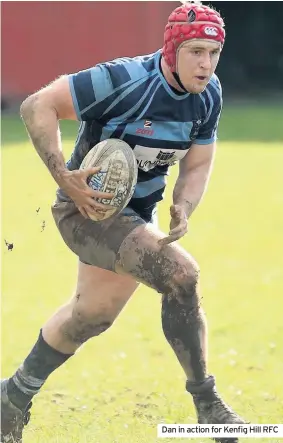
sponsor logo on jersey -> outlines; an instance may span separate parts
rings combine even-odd
[[[154,130],[152,129],[148,129],[147,127],[145,128],[137,128],[136,130],[136,134],[146,135],[148,136],[152,136],[154,134]]]
[[[144,124],[144,128],[148,128],[152,126],[152,122],[148,120],[145,120]]]
[[[152,125],[152,122],[149,120],[145,120],[144,123],[144,127],[142,128],[137,128],[136,130],[136,134],[151,136],[154,134],[154,130],[152,129],[150,129]]]
[[[158,166],[170,166],[174,164],[178,161],[185,156],[188,150],[172,150],[168,149],[164,150],[136,145],[134,149],[134,153],[136,157],[137,161],[138,167],[144,171],[148,171]]]
[[[175,155],[176,151],[171,152],[167,152],[160,150],[156,158],[156,160],[158,160],[160,164],[165,163],[163,164],[168,164],[173,158],[175,162],[176,161],[175,158],[176,157]]]

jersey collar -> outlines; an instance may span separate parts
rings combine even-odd
[[[160,62],[161,54],[161,50],[158,50],[155,54],[154,59],[155,57],[155,67],[161,80],[164,87],[167,93],[173,98],[177,100],[183,100],[187,98],[190,94],[191,93],[178,94],[174,92],[165,79],[160,69]]]

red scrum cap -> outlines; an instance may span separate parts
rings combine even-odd
[[[197,3],[188,2],[183,4],[172,12],[168,18],[168,22],[165,28],[164,41],[164,45],[162,50],[162,54],[167,64],[172,72],[176,72],[176,56],[178,48],[183,42],[194,39],[207,39],[217,41],[223,45],[225,38],[224,22],[219,13],[211,8]]]

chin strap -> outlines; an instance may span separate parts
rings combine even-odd
[[[178,74],[175,72],[173,72],[174,79],[176,80],[178,84],[182,89],[184,92],[188,93],[188,92],[183,85]]]

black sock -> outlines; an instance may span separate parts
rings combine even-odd
[[[74,354],[64,354],[54,349],[46,343],[42,335],[42,329],[40,332],[37,342],[23,363],[16,372],[9,380],[7,387],[7,392],[10,400],[16,406],[21,409],[25,409],[33,397],[40,389],[50,374]]]
[[[193,382],[188,380],[186,383],[186,390],[192,395],[194,399],[203,400],[213,401],[216,397],[215,379],[212,375],[205,377],[204,381],[200,382]]]

